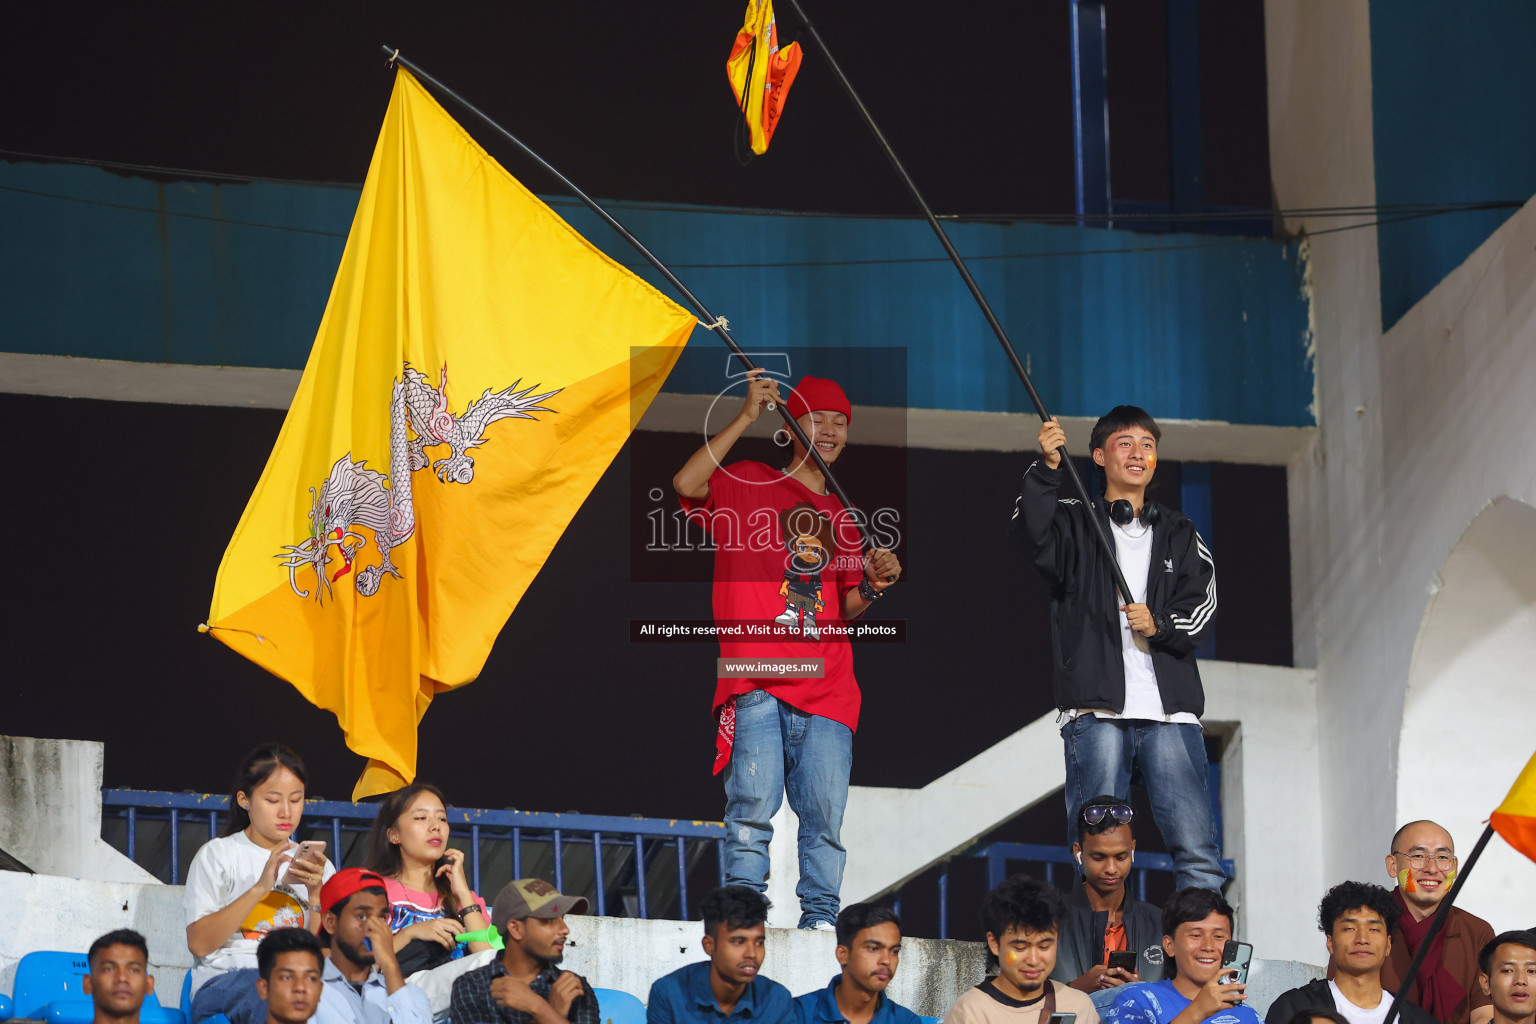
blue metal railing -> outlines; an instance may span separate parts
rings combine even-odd
[[[1077,884],[1076,864],[1069,848],[1039,844],[997,841],[967,850],[956,856],[986,861],[986,890],[994,889],[1009,875],[1008,861],[1026,862],[1041,865],[1041,875],[1046,882],[1066,889]],[[1147,899],[1149,877],[1154,873],[1173,875],[1175,862],[1169,854],[1139,852],[1128,880],[1128,886],[1138,899]],[[938,896],[938,938],[949,938],[949,873],[955,857],[940,865],[936,883]],[[1230,878],[1234,873],[1234,863],[1223,859],[1220,864]],[[896,891],[893,908],[900,915],[901,890]],[[1066,877],[1058,881],[1061,866],[1067,867]]]
[[[938,904],[937,938],[949,938],[950,869],[956,858],[980,859],[986,861],[986,888],[989,892],[1008,876],[1007,862],[1016,861],[1038,864],[1044,881],[1058,885],[1059,865],[1067,866],[1066,889],[1078,883],[1077,865],[1069,847],[1017,842],[994,841],[973,846],[957,853],[940,865],[936,881]],[[1149,880],[1153,873],[1172,875],[1174,871],[1173,857],[1163,853],[1140,852],[1127,882],[1137,899],[1146,900]],[[1208,745],[1207,786],[1217,850],[1224,848],[1221,808],[1221,765],[1218,754]],[[893,908],[900,916],[903,890],[899,888],[893,892]],[[1219,862],[1229,878],[1235,877],[1235,864],[1225,859]]]
[[[714,885],[724,883],[724,823],[712,822],[456,808],[448,811],[450,838],[465,846],[470,886],[479,893],[488,881],[498,888],[507,880],[546,871],[557,889],[589,895],[596,915],[650,917],[653,911],[675,907],[679,919],[687,919],[689,875],[701,874]],[[158,874],[171,884],[180,884],[183,868],[203,842],[218,834],[221,820],[228,811],[228,798],[218,795],[110,789],[103,790],[103,837],[136,862],[152,858],[151,871],[159,867],[163,850],[165,869]],[[327,838],[329,858],[340,867],[364,862],[364,841],[377,813],[377,805],[309,799],[299,831],[306,838]],[[145,834],[153,831],[154,851],[145,851]],[[567,860],[581,861],[568,879]]]
[[[724,884],[724,823],[606,816],[456,808],[449,810],[450,839],[465,847],[470,886],[482,895],[487,882],[493,892],[510,879],[534,875],[550,878],[557,889],[590,897],[595,915],[649,918],[673,908],[677,919],[689,919],[689,875],[702,876],[706,884]],[[182,881],[182,868],[209,837],[217,835],[229,798],[205,794],[108,789],[103,790],[103,838],[171,884]],[[338,867],[362,864],[367,856],[363,842],[377,814],[377,805],[309,799],[299,831],[303,838],[327,838],[327,854]],[[1067,846],[995,841],[964,850],[954,857],[984,860],[988,891],[1007,877],[1009,861],[1038,864],[1044,880],[1057,885],[1061,867],[1068,868],[1064,888],[1076,883],[1074,860]],[[1167,854],[1141,852],[1128,882],[1138,898],[1146,899],[1151,874],[1173,874],[1173,858]],[[949,938],[950,859],[939,866],[937,938]],[[1211,792],[1220,837],[1218,764],[1211,764]],[[586,861],[573,873],[567,871],[567,860],[579,855]],[[894,892],[894,908],[901,913],[902,889]],[[143,832],[152,833],[152,850],[146,854]],[[1221,867],[1232,876],[1234,863],[1224,859]]]

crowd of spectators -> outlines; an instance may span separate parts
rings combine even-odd
[[[564,916],[587,910],[586,899],[563,895],[542,879],[511,881],[493,901],[487,950],[449,963],[448,1005],[434,1008],[430,984],[412,984],[443,969],[429,968],[408,981],[399,965],[384,877],[358,866],[335,873],[320,890],[319,931],[280,925],[256,941],[252,999],[261,1005],[260,1024],[558,1024],[597,1024],[605,1018],[588,980],[560,967],[569,930]],[[986,895],[979,917],[985,930],[989,976],[956,998],[942,1020],[952,1024],[1260,1024],[1259,1014],[1245,1004],[1249,957],[1234,954],[1235,913],[1218,891],[1193,887],[1176,891],[1161,910],[1156,949],[1126,950],[1125,902],[1100,911],[1041,880],[1017,874]],[[836,923],[835,972],[827,985],[796,996],[764,974],[768,901],[750,886],[726,885],[708,894],[702,903],[704,957],[654,981],[646,1005],[646,1024],[882,1024],[918,1024],[918,1017],[886,994],[899,966],[902,948],[901,919],[888,907],[863,902],[842,909]],[[1328,976],[1283,993],[1270,1005],[1265,1024],[1382,1024],[1395,998],[1384,974],[1395,939],[1402,941],[1402,893],[1351,880],[1326,892],[1317,916],[1328,955]],[[1403,1024],[1451,1024],[1457,1013],[1492,1024],[1536,1024],[1536,933],[1509,930],[1483,941],[1471,967],[1431,956],[1420,971],[1426,989],[1452,985],[1450,1011],[1439,1017],[1411,1000],[1396,1009]],[[138,1024],[141,1005],[154,988],[144,937],[124,929],[104,935],[90,947],[84,989],[95,1005],[95,1024]],[[1087,932],[1107,963],[1115,952],[1134,952],[1161,968],[1158,980],[1142,979],[1139,969],[1077,973],[1063,959]]]
[[[191,1024],[222,1014],[235,1024],[601,1024],[599,997],[585,979],[561,967],[569,932],[566,915],[587,913],[588,901],[536,878],[511,881],[488,906],[466,883],[461,854],[449,848],[446,803],[434,786],[416,783],[385,800],[372,831],[369,865],[335,871],[318,844],[294,843],[304,801],[304,767],[296,753],[273,745],[255,750],[239,770],[228,833],[200,848],[189,872],[184,899],[187,943],[197,962],[191,977]],[[1218,889],[1190,886],[1177,890],[1160,910],[1133,897],[1127,887],[1135,856],[1134,810],[1120,798],[1103,794],[1080,804],[1072,850],[1081,875],[1069,893],[1023,874],[1009,878],[986,896],[979,915],[987,946],[988,976],[955,999],[943,1019],[952,1024],[1262,1024],[1246,998],[1252,946],[1239,942],[1235,914]],[[1404,1024],[1536,1024],[1536,933],[1502,932],[1454,907],[1432,938],[1428,925],[1451,889],[1458,865],[1451,835],[1433,822],[1416,820],[1393,835],[1384,864],[1396,887],[1346,880],[1324,894],[1317,912],[1327,976],[1285,992],[1272,1001],[1263,1024],[1383,1024],[1417,952],[1425,952],[1394,1018]],[[717,1024],[734,1017],[756,1024],[917,1024],[916,1016],[885,993],[901,962],[901,921],[892,909],[868,902],[842,908],[835,919],[837,972],[826,986],[796,996],[764,975],[768,900],[753,886],[728,883],[701,900],[704,958],[654,981],[646,1003],[647,1024]],[[133,931],[116,931],[91,945],[85,991],[94,1002],[96,1024],[137,1024],[141,1005],[154,990],[145,940]]]

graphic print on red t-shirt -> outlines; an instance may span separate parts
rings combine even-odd
[[[825,611],[822,572],[831,565],[836,549],[830,517],[808,502],[802,501],[778,513],[778,521],[788,558],[779,593],[785,600],[784,610],[773,621],[795,631],[806,640],[815,641],[820,638],[816,615]]]
[[[817,494],[783,472],[759,462],[745,460],[714,471],[706,499],[680,499],[683,508],[709,532],[715,544],[713,604],[722,658],[822,658],[825,672],[821,678],[719,678],[711,707],[717,712],[733,697],[760,688],[795,708],[857,728],[861,695],[853,673],[847,623],[842,618],[842,599],[863,577],[860,535],[850,512],[832,495]],[[783,627],[792,625],[798,630],[790,636]]]

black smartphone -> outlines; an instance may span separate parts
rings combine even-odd
[[[1121,969],[1134,974],[1137,968],[1137,952],[1130,950],[1117,950],[1109,953],[1107,965],[1110,969]]]
[[[1075,1024],[1077,1014],[1068,1012],[1052,1013],[1048,1019],[1048,1024]]]
[[[1253,951],[1252,945],[1234,940],[1228,940],[1224,947],[1222,965],[1223,978],[1227,984],[1246,984]]]

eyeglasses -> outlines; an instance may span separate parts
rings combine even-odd
[[[1393,851],[1394,855],[1405,858],[1414,869],[1423,869],[1429,862],[1443,871],[1447,871],[1454,867],[1457,858],[1452,854],[1441,853],[1432,855],[1423,853],[1404,853]]]
[[[1120,825],[1128,825],[1134,817],[1133,809],[1129,805],[1123,804],[1105,805],[1097,804],[1082,808],[1080,815],[1083,822],[1089,826],[1098,826],[1107,815]]]

